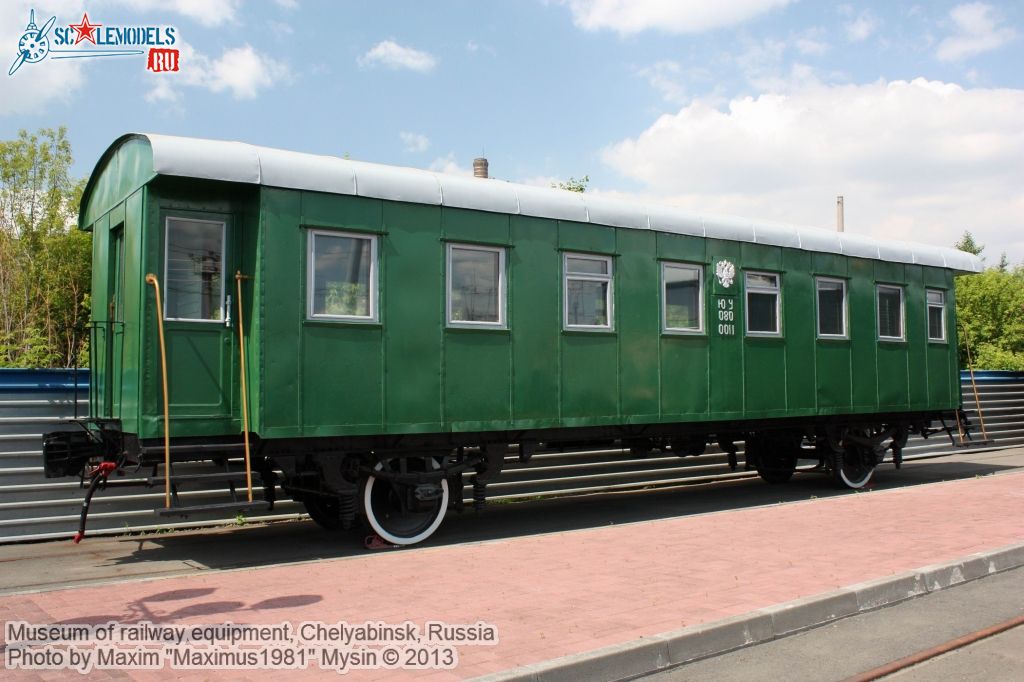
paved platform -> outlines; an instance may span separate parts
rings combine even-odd
[[[957,481],[591,529],[448,546],[382,552],[292,565],[212,572],[186,576],[0,597],[0,621],[21,620],[37,623],[105,623],[109,621],[176,623],[347,621],[490,623],[497,627],[499,642],[493,646],[458,645],[459,665],[453,670],[421,671],[371,670],[350,673],[352,679],[421,678],[460,679],[491,674],[628,643],[817,596],[866,581],[909,580],[906,572],[1024,543],[1024,473],[1014,472]],[[182,679],[256,679],[262,672],[175,670],[172,676]],[[102,671],[102,676],[157,679],[162,673],[142,671]],[[8,679],[59,679],[54,672],[15,671]],[[556,676],[549,667],[520,670],[524,676]],[[300,674],[310,677],[330,674],[313,665]],[[977,571],[995,568],[976,562]],[[948,570],[942,580],[955,579]]]

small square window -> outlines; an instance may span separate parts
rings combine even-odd
[[[358,321],[375,321],[377,317],[377,286],[376,263],[377,237],[329,231],[310,231],[309,236],[309,284],[308,301],[310,318]]]
[[[564,318],[566,328],[586,330],[611,330],[613,317],[612,262],[611,257],[580,254],[564,254]]]
[[[818,331],[818,337],[847,338],[846,325],[847,316],[846,307],[846,284],[844,280],[824,278],[816,278],[817,297]]]
[[[747,335],[780,335],[779,314],[780,294],[779,275],[770,273],[747,272],[745,277]]]
[[[447,321],[449,326],[484,327],[505,328],[505,250],[501,248],[459,244],[449,244],[447,264]]]
[[[224,318],[224,279],[223,275],[226,225],[223,221],[214,221],[175,217],[166,219],[165,270],[164,283],[166,291],[164,318],[170,320],[183,320],[200,322],[219,321]]]
[[[927,311],[928,337],[929,341],[946,342],[946,319],[945,292],[941,290],[927,290]]]
[[[698,333],[703,331],[703,268],[697,265],[662,263],[663,296],[663,327],[664,331],[694,332]]]
[[[899,341],[904,340],[904,333],[903,288],[899,286],[883,285],[876,285],[878,328],[878,335],[880,340]]]

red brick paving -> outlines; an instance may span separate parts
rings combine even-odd
[[[495,647],[461,646],[459,668],[428,675],[431,680],[465,678],[586,651],[729,616],[872,579],[1024,541],[1024,472],[947,483],[843,496],[792,504],[473,544],[381,553],[315,563],[221,572],[0,598],[0,618],[50,622],[104,622],[108,620],[195,623],[272,623],[288,620],[422,622],[429,620],[468,623],[483,620],[497,625],[501,642]],[[171,671],[162,673],[109,671],[109,678],[198,680],[259,678],[266,673]],[[426,676],[430,671],[404,672],[382,670],[354,673],[355,680]],[[18,671],[7,679],[54,679],[62,675]],[[336,674],[315,668],[285,674],[302,678]]]

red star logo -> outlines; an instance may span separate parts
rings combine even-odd
[[[69,27],[76,31],[77,35],[74,45],[86,39],[96,45],[95,33],[97,28],[103,26],[99,24],[90,24],[87,13],[84,13],[81,23],[77,25],[69,24]]]

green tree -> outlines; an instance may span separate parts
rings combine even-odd
[[[1024,266],[1009,267],[1004,255],[998,266],[988,268],[979,274],[957,277],[955,285],[957,318],[960,326],[958,331],[961,366],[967,366],[969,344],[971,360],[976,368],[1024,371]],[[968,231],[955,247],[981,256],[984,246],[976,243]]]
[[[974,255],[981,256],[985,246],[982,244],[978,244],[969,230],[965,230],[960,240],[959,240],[954,244],[954,248],[970,253]]]
[[[551,188],[561,189],[574,192],[583,193],[586,191],[589,181],[589,175],[586,175],[580,178],[570,177],[566,182],[556,182],[551,184]]]
[[[75,220],[85,181],[71,178],[72,151],[65,127],[54,129],[42,129],[35,133],[20,131],[16,139],[0,141],[0,366],[32,367],[69,366],[84,356],[88,335],[88,294],[91,275],[91,236],[76,229]]]

